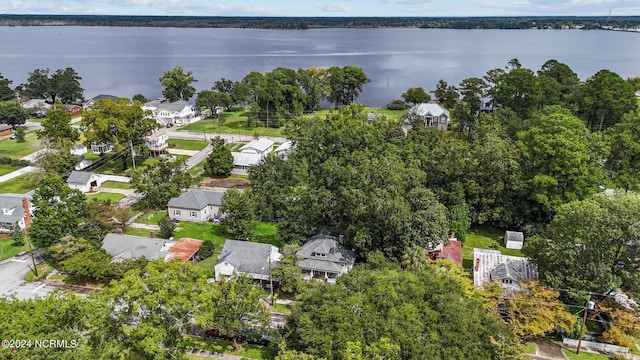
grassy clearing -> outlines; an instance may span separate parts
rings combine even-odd
[[[209,143],[208,141],[200,140],[175,139],[174,139],[170,139],[168,143],[169,148],[185,150],[191,150],[198,151],[204,149]]]
[[[504,255],[517,256],[524,256],[520,250],[505,248],[503,242],[504,230],[485,225],[473,227],[467,235],[462,248],[463,256],[463,265],[466,269],[472,267],[473,255],[473,249],[476,248],[498,250]]]
[[[198,262],[196,265],[197,266],[203,269],[209,278],[215,277],[215,266],[218,260],[218,256],[219,256],[221,252],[222,246],[216,246],[214,252],[210,257]]]
[[[23,251],[28,251],[28,246],[24,245],[20,247],[12,246],[13,241],[9,238],[0,238],[0,261],[10,258]]]
[[[526,342],[525,345],[526,353],[529,354],[536,354],[536,347],[534,343],[530,342]]]
[[[108,181],[101,184],[101,187],[107,188],[122,189],[132,189],[132,187],[130,183],[125,183],[112,181]]]
[[[255,242],[267,243],[279,247],[282,245],[277,235],[277,225],[274,223],[260,222],[257,227],[251,240]]]
[[[16,167],[9,165],[4,164],[0,164],[0,176],[10,173],[19,169],[20,169],[20,167]]]
[[[7,138],[0,140],[0,156],[5,156],[14,159],[19,159],[34,152],[38,151],[40,147],[40,143],[35,133],[28,133],[25,138],[25,142],[18,142],[14,140]]]
[[[573,360],[605,360],[610,359],[608,355],[601,354],[582,351],[578,354],[575,353],[577,352],[573,349],[563,349],[564,352],[568,359]]]
[[[126,196],[118,193],[102,192],[86,195],[87,202],[88,201],[93,199],[97,199],[103,201],[109,201],[113,203],[117,202],[125,197]]]
[[[270,360],[275,358],[278,352],[277,349],[263,347],[243,344],[238,343],[239,349],[234,352],[233,344],[229,341],[214,339],[204,339],[185,335],[187,347],[204,350],[211,352],[224,353],[253,359],[264,360]]]
[[[271,136],[278,137],[282,136],[283,127],[279,128],[273,128],[257,127],[247,128],[247,122],[248,118],[245,111],[242,109],[231,109],[233,110],[221,114],[224,119],[224,124],[219,127],[217,118],[208,118],[185,126],[179,129],[179,131],[205,132],[205,134],[218,133],[222,133],[246,135],[253,135],[257,133],[261,136]]]
[[[164,217],[168,215],[166,210],[160,210],[158,211],[152,211],[141,216],[134,222],[138,223],[156,225],[157,225],[158,221],[159,220]]]
[[[127,235],[137,236],[144,237],[150,237],[150,232],[155,232],[156,234],[155,236],[158,238],[164,238],[157,230],[155,231],[154,230],[137,228],[128,227],[124,229],[123,233]]]
[[[31,175],[27,173],[17,177],[4,182],[0,183],[0,193],[10,193],[23,194],[35,189],[36,185]]]
[[[277,312],[289,315],[291,314],[291,306],[289,305],[275,303],[277,304],[270,306],[272,312]]]
[[[103,165],[94,171],[98,173],[114,175],[126,175],[126,170],[122,171],[122,161],[120,157],[119,157]],[[143,158],[136,157],[136,167],[148,166],[152,166],[158,162],[159,158]],[[189,156],[183,155],[170,155],[175,157],[179,160],[185,160],[189,158]],[[129,157],[127,160],[127,169],[132,169],[133,165],[133,160]]]

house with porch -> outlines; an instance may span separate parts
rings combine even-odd
[[[253,140],[240,148],[240,152],[232,152],[234,168],[234,170],[245,172],[249,167],[257,165],[261,163],[264,157],[273,151],[274,142],[268,139],[262,138],[260,139]]]
[[[135,259],[142,257],[150,261],[161,259],[165,261],[188,261],[196,254],[203,242],[201,240],[186,238],[181,238],[177,242],[151,237],[145,237],[128,235],[124,235],[120,231],[117,233],[109,233],[103,239],[101,248],[108,254],[112,256],[112,262],[118,262]]]
[[[31,223],[31,215],[34,209],[31,200],[31,193],[26,194],[0,194],[0,233],[7,233],[11,232],[15,229],[25,230]]]
[[[270,244],[250,242],[251,241],[226,240],[221,253],[215,266],[215,279],[218,281],[235,276],[238,274],[245,274],[262,285],[267,285],[271,279],[270,275],[273,268],[278,264],[282,257],[278,248]]]
[[[166,152],[168,148],[168,141],[169,139],[167,133],[167,129],[163,128],[153,133],[145,138],[146,146],[153,156],[159,154]]]
[[[322,229],[318,234],[310,238],[301,248],[296,254],[300,260],[296,263],[302,270],[305,281],[315,280],[322,280],[330,283],[334,283],[338,277],[349,272],[352,268],[355,262],[355,255],[354,251],[347,249],[343,244],[343,237],[332,236],[327,229]]]
[[[462,267],[462,242],[456,238],[454,233],[451,233],[451,235],[447,242],[441,241],[439,244],[432,248],[427,249],[429,256],[432,262],[435,262],[440,259],[448,259],[452,260],[456,264]]]
[[[485,284],[496,281],[500,283],[507,291],[519,291],[520,288],[518,282],[534,280],[538,278],[538,271],[537,266],[528,259],[523,257],[502,255],[498,250],[479,249],[473,248],[473,276],[474,286],[481,287]]]
[[[220,207],[222,203],[222,197],[225,192],[218,192],[196,189],[190,189],[178,197],[171,198],[168,203],[168,214],[171,219],[199,222],[205,222],[210,221],[220,216]]]
[[[145,103],[142,107],[142,109],[151,111],[151,115],[159,125],[167,127],[171,127],[175,125],[182,126],[201,120],[200,114],[190,104],[185,101],[178,101],[170,103],[165,103],[157,100]]]
[[[434,127],[441,131],[448,130],[450,114],[448,110],[433,102],[425,103],[418,104],[409,109],[408,114],[408,118],[417,118],[423,121],[426,127]]]

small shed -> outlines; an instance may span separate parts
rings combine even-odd
[[[522,249],[524,241],[524,235],[522,232],[512,231],[506,231],[504,237],[504,244],[506,248],[511,249],[518,249],[518,250]]]

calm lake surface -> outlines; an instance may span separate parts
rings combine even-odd
[[[209,88],[222,77],[238,81],[251,71],[267,72],[277,67],[298,68],[360,65],[371,79],[358,100],[370,106],[381,106],[399,97],[407,88],[419,86],[431,91],[440,78],[456,86],[463,78],[481,77],[490,69],[505,66],[510,59],[518,58],[524,67],[537,71],[546,60],[555,59],[570,66],[583,80],[602,69],[610,69],[625,78],[640,75],[640,34],[610,31],[554,30],[460,30],[438,29],[334,29],[298,30],[83,27],[0,27],[0,74],[13,81],[12,87],[25,82],[30,72],[37,68],[59,69],[72,66],[81,77],[86,99],[102,94],[130,97],[139,92],[151,99],[162,95],[159,79],[165,71],[179,65],[193,73],[198,82],[194,84],[198,91]]]

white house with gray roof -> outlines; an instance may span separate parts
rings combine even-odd
[[[170,127],[175,125],[182,126],[201,120],[201,117],[194,107],[185,101],[178,101],[170,103],[164,103],[158,100],[145,103],[142,107],[142,109],[151,111],[153,117],[159,125]]]
[[[536,265],[526,258],[521,257],[502,255],[498,250],[481,249],[473,248],[473,255],[474,259],[473,276],[474,286],[481,287],[485,284],[496,281],[500,283],[507,291],[518,291],[520,288],[518,282],[534,280],[538,278],[538,270]]]
[[[424,121],[425,126],[431,126],[443,131],[448,129],[449,119],[450,115],[449,111],[445,109],[436,103],[430,102],[428,103],[424,103],[418,104],[409,109],[408,114],[408,118],[419,118]]]
[[[221,253],[215,266],[215,278],[217,282],[225,278],[230,278],[239,274],[246,274],[251,278],[262,283],[269,281],[271,270],[278,264],[282,257],[278,248],[270,244],[233,240],[226,240]]]
[[[232,152],[234,168],[234,170],[246,171],[249,167],[257,165],[261,163],[263,158],[273,151],[274,142],[268,139],[262,138],[261,139],[253,140],[240,148],[240,152]]]
[[[179,197],[171,198],[168,203],[168,214],[170,218],[183,221],[205,222],[210,221],[220,216],[220,207],[222,203],[222,197],[225,192],[218,192],[196,189],[191,189],[184,193]]]
[[[301,248],[296,254],[300,259],[296,265],[302,269],[304,279],[307,281],[314,279],[320,279],[335,284],[336,278],[350,271],[355,263],[355,253],[351,250],[347,249],[342,243],[342,237],[338,237],[330,235],[327,229],[323,229],[316,235],[310,238]]]
[[[175,255],[168,250],[176,243],[158,238],[151,238],[113,233],[108,233],[103,240],[101,248],[112,257],[112,262],[120,262],[124,260],[133,259],[143,257],[150,261],[158,259],[166,260]]]
[[[7,233],[13,231],[16,227],[23,230],[29,226],[31,221],[31,214],[34,209],[31,200],[31,193],[25,194],[0,194],[0,232]]]
[[[92,188],[100,186],[104,180],[100,175],[92,172],[82,171],[72,171],[72,172],[67,179],[67,183],[70,188],[79,190],[83,193],[89,192]]]

